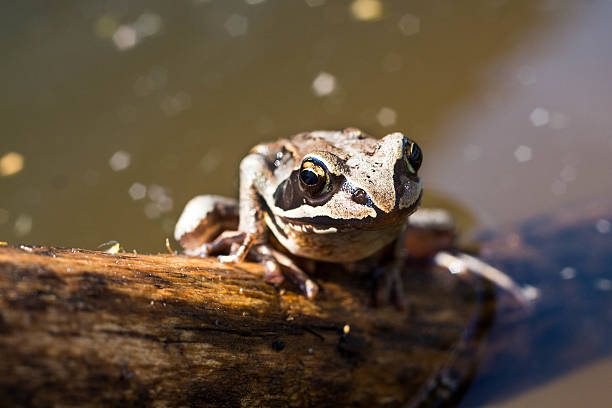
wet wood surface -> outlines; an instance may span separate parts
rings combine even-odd
[[[215,260],[167,254],[142,255],[44,247],[4,246],[0,250],[0,394],[4,406],[347,406],[413,406],[455,399],[471,376],[477,348],[491,310],[485,312],[482,290],[443,271],[415,266],[407,268],[409,310],[372,306],[367,280],[357,279],[337,269],[315,275],[322,288],[321,296],[310,302],[292,287],[279,290],[263,282],[261,268],[256,264],[225,265]]]

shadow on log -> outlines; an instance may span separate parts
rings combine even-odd
[[[262,281],[262,269],[256,264],[225,265],[214,260],[172,255],[111,254],[84,250],[37,247],[0,247],[0,394],[4,405],[23,406],[82,405],[143,406],[400,406],[455,399],[473,370],[477,346],[491,313],[475,283],[462,281],[444,271],[418,267],[410,268],[407,291],[411,308],[404,312],[391,307],[372,308],[368,290],[362,281],[340,272],[317,276],[323,291],[313,303],[294,290],[278,290]]]

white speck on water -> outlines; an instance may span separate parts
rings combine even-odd
[[[612,228],[611,223],[609,220],[605,219],[598,219],[595,224],[596,229],[599,233],[604,234],[609,234]]]
[[[555,180],[552,184],[551,186],[551,190],[554,195],[562,195],[566,193],[567,191],[567,184],[563,181],[559,180]]]
[[[149,187],[148,192],[148,196],[151,200],[157,202],[164,198],[163,197],[167,195],[166,190],[165,188],[159,185],[155,184],[151,184]]]
[[[146,195],[147,187],[143,184],[138,182],[134,182],[130,187],[128,191],[129,194],[133,200],[139,200],[143,199]]]
[[[33,220],[31,216],[24,214],[20,214],[17,218],[14,225],[14,229],[15,233],[18,237],[22,237],[30,233],[33,225]]]
[[[525,145],[521,145],[516,148],[514,155],[517,161],[521,163],[524,162],[530,161],[532,158],[532,149],[529,147]]]
[[[249,5],[257,5],[265,2],[267,0],[245,0],[245,3]]]
[[[312,88],[316,96],[322,97],[331,94],[336,88],[336,79],[333,75],[326,72],[320,72],[312,82]]]
[[[396,111],[390,108],[386,107],[382,107],[378,112],[376,116],[377,119],[380,124],[385,127],[391,126],[395,124],[397,119],[397,115]]]
[[[120,150],[114,153],[109,160],[109,165],[113,171],[121,171],[126,169],[130,166],[131,160],[131,156],[128,152]]]
[[[552,112],[550,116],[550,121],[549,126],[553,129],[560,130],[558,129],[563,129],[567,127],[569,122],[568,116],[564,114],[559,112]]]
[[[398,27],[401,32],[406,36],[411,36],[420,33],[420,18],[414,15],[410,14],[404,14],[400,19],[398,23]]]
[[[112,37],[113,42],[118,50],[123,51],[128,50],[132,48],[137,44],[138,40],[138,33],[132,26],[128,25],[120,25],[115,32]]]
[[[137,34],[137,38],[143,38],[155,35],[160,31],[162,24],[162,20],[160,16],[153,13],[145,12],[139,16],[137,20],[131,25]]]
[[[10,152],[0,157],[0,176],[10,176],[19,173],[24,167],[24,158],[21,154],[14,152]]]
[[[233,14],[226,20],[224,26],[226,30],[230,35],[234,37],[244,35],[247,33],[248,25],[248,19],[244,16],[239,15],[237,14]]]
[[[380,0],[354,0],[351,4],[349,9],[353,18],[360,21],[374,21],[380,19],[382,16],[383,8],[382,4]]]
[[[521,290],[525,298],[530,301],[534,301],[540,297],[540,291],[538,288],[531,285],[526,285],[521,288]]]
[[[550,113],[546,108],[537,107],[531,112],[530,116],[530,120],[535,127],[539,127],[547,125],[550,121]]]
[[[479,159],[482,155],[482,149],[480,146],[471,144],[465,147],[464,152],[464,156],[466,160],[471,161],[475,161]]]
[[[564,267],[560,272],[561,277],[565,280],[569,280],[575,278],[576,274],[576,270],[574,268],[570,267]]]
[[[311,7],[318,7],[324,5],[326,2],[326,0],[305,0],[306,4]]]
[[[537,80],[536,74],[536,70],[530,66],[524,65],[519,68],[516,73],[516,77],[521,84],[526,86],[535,84]]]
[[[612,280],[606,279],[599,279],[595,281],[595,287],[599,290],[604,291],[608,291],[612,290]]]
[[[158,206],[155,202],[150,202],[145,205],[144,210],[146,216],[150,219],[156,219],[160,217],[161,215],[161,211]]]
[[[567,183],[575,181],[577,176],[577,171],[575,167],[569,165],[565,165],[567,166],[564,166],[560,173],[560,176],[561,180]]]

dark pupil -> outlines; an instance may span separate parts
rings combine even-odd
[[[318,176],[315,172],[309,169],[305,169],[301,171],[300,176],[301,180],[307,185],[316,185],[318,182],[319,177]]]

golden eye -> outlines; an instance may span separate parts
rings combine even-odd
[[[421,166],[423,157],[422,152],[420,148],[416,143],[406,140],[405,144],[404,153],[404,157],[408,168],[411,173],[416,174]]]
[[[329,178],[327,170],[324,164],[318,160],[313,158],[307,158],[302,164],[299,174],[300,185],[304,191],[313,196],[322,192],[329,183]]]

